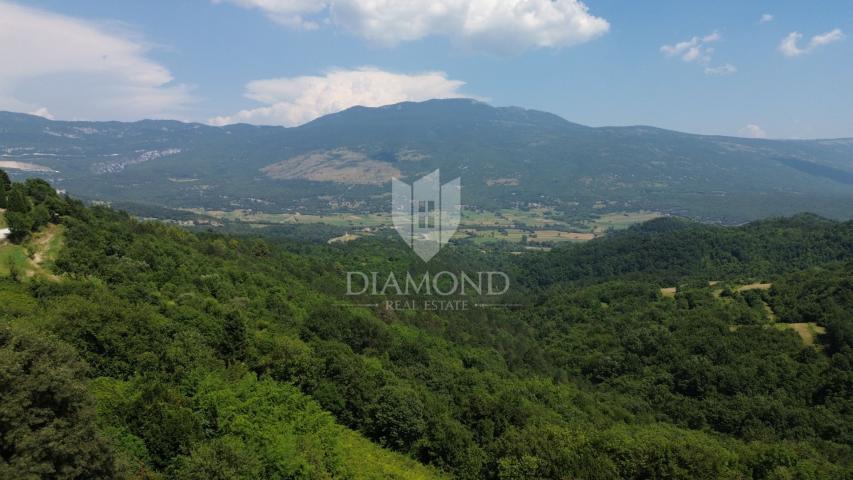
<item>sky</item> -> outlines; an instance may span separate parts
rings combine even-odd
[[[292,126],[356,105],[374,106],[433,98],[472,97],[500,107],[510,105],[547,111],[585,125],[649,125],[695,133],[774,138],[833,138],[853,136],[853,2],[845,0],[797,1],[721,0],[710,2],[611,0],[195,0],[98,1],[92,0],[34,0],[13,3],[0,0],[0,108],[65,120],[127,120],[166,118],[220,125],[238,122]]]

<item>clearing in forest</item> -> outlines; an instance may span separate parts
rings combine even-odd
[[[361,238],[357,235],[346,233],[344,235],[332,238],[327,241],[328,244],[340,243],[344,243]]]
[[[58,280],[58,277],[51,272],[53,265],[64,242],[64,226],[50,224],[39,232],[35,233],[21,245],[12,244],[6,240],[0,242],[0,276],[9,276],[15,273],[21,277],[44,276],[52,280]]]
[[[772,287],[772,283],[751,283],[753,284],[748,284],[737,288],[736,291],[741,292],[751,290],[768,290]]]
[[[825,327],[818,325],[812,321],[807,323],[777,323],[773,326],[779,330],[794,330],[802,339],[804,344],[808,346],[813,346],[817,336],[826,333]]]
[[[675,298],[677,291],[677,287],[670,287],[668,288],[661,288],[661,293],[663,297]]]

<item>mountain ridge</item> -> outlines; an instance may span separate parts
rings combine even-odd
[[[81,124],[85,123],[130,125],[146,123],[172,123],[186,126],[225,129],[242,126],[265,129],[292,130],[323,122],[331,118],[363,111],[383,111],[410,105],[423,105],[438,102],[457,102],[481,105],[494,110],[530,112],[539,115],[548,116],[573,126],[597,130],[648,130],[699,137],[726,139],[735,139],[740,141],[771,142],[853,141],[853,136],[845,137],[781,138],[755,138],[721,134],[689,132],[646,124],[611,125],[591,126],[571,121],[560,115],[543,110],[511,105],[497,106],[472,98],[460,98],[432,99],[421,101],[405,101],[376,107],[360,105],[355,105],[340,111],[326,114],[302,124],[290,127],[279,125],[257,124],[239,122],[222,125],[213,125],[198,121],[189,121],[169,119],[145,118],[133,121],[103,120],[74,120],[52,119],[29,113],[4,110],[0,110],[0,121],[17,117],[52,123],[68,123]]]
[[[237,208],[274,212],[300,211],[304,212],[339,211],[344,204],[352,212],[388,212],[387,186],[392,175],[410,181],[439,168],[447,178],[462,177],[466,206],[486,210],[547,206],[572,219],[609,212],[651,210],[715,222],[738,223],[763,217],[810,211],[834,218],[849,218],[853,209],[853,139],[792,140],[755,139],[686,133],[648,126],[592,127],[576,124],[554,114],[517,107],[495,107],[472,99],[442,99],[374,107],[352,107],[293,128],[236,124],[219,127],[171,120],[144,120],[136,122],[81,122],[53,121],[26,114],[0,113],[0,160],[7,166],[36,165],[41,170],[16,174],[42,176],[70,192],[92,200],[116,201],[186,208],[228,210]]]

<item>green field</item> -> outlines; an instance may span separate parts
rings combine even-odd
[[[0,243],[0,277],[7,277],[13,269],[17,269],[19,272],[24,273],[30,270],[30,262],[26,254],[26,250],[23,246],[8,244],[10,243]]]
[[[522,242],[530,244],[560,242],[578,242],[587,241],[593,239],[596,235],[591,233],[575,232],[567,232],[555,230],[535,230],[531,232],[527,230],[515,229],[478,229],[468,228],[468,229],[457,231],[455,238],[471,238],[477,243],[485,243],[502,241],[515,242]]]
[[[351,430],[341,429],[340,431],[344,461],[349,464],[356,465],[363,465],[363,471],[359,472],[364,478],[414,480],[440,479],[447,477],[432,467],[426,466],[404,455],[394,452],[379,448],[360,434]]]
[[[633,225],[664,216],[661,212],[645,211],[638,211],[636,212],[619,212],[603,214],[597,219],[590,222],[591,231],[596,233],[603,232],[607,230],[618,230],[627,228]]]
[[[224,221],[240,222],[261,225],[298,224],[325,224],[343,227],[360,227],[387,226],[391,224],[390,214],[352,214],[348,213],[332,214],[271,213],[257,212],[238,209],[230,211],[195,209],[189,209],[190,212],[215,218]]]
[[[565,221],[557,219],[557,211],[543,207],[525,210],[515,209],[506,209],[495,211],[484,211],[464,210],[456,238],[471,238],[478,243],[505,241],[514,242],[543,243],[574,241],[587,241],[602,235],[610,230],[617,230],[663,216],[660,212],[641,211],[603,214],[594,219],[571,225]],[[194,209],[191,212],[226,222],[239,222],[255,227],[264,227],[272,225],[299,225],[322,224],[349,229],[370,228],[389,228],[393,227],[391,215],[382,213],[359,214],[347,213],[313,214],[289,213],[265,213],[238,209],[229,211]]]
[[[536,208],[527,210],[513,209],[505,209],[497,211],[483,211],[463,210],[463,216],[461,224],[464,227],[497,227],[504,226],[523,225],[532,228],[541,228],[557,226],[568,226],[566,223],[550,217],[557,212],[548,208]]]

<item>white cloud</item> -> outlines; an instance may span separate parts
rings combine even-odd
[[[710,34],[703,37],[703,39],[702,39],[704,43],[709,43],[717,41],[721,39],[721,35],[716,31],[715,31]]]
[[[38,116],[51,120],[55,119],[54,115],[51,114],[47,108],[42,107],[30,112],[27,112],[31,115]]]
[[[690,49],[696,48],[699,43],[699,38],[694,36],[691,40],[677,43],[673,45],[664,45],[660,48],[661,52],[662,52],[668,56],[673,56],[678,55],[685,52]]]
[[[319,26],[318,22],[306,18],[328,9],[328,3],[323,0],[212,0],[216,3],[228,2],[249,9],[257,9],[263,11],[273,20],[283,25],[293,28],[314,29]]]
[[[685,62],[695,62],[705,66],[705,73],[711,75],[727,75],[735,73],[737,70],[733,65],[729,64],[715,67],[711,67],[712,57],[715,50],[709,44],[719,41],[723,38],[716,30],[710,34],[701,37],[695,36],[688,40],[669,45],[664,45],[660,47],[660,51],[665,55],[671,57],[678,57]]]
[[[768,23],[773,21],[774,19],[774,15],[768,13],[766,13],[761,16],[758,23]]]
[[[800,47],[799,43],[803,36],[801,33],[795,31],[790,33],[780,42],[779,49],[783,54],[789,57],[794,57],[809,53],[821,46],[826,45],[843,40],[846,36],[841,29],[837,28],[823,34],[813,36],[805,47]]]
[[[31,111],[49,115],[48,109],[59,118],[116,119],[128,120],[149,117],[178,117],[192,100],[187,85],[173,85],[171,73],[163,66],[147,58],[145,45],[124,35],[110,32],[107,28],[78,19],[18,5],[0,2],[0,95],[0,110]]]
[[[289,27],[315,28],[327,24],[342,28],[379,44],[390,45],[434,35],[446,36],[455,42],[469,48],[500,54],[513,54],[532,48],[552,47],[559,48],[586,42],[606,33],[610,24],[604,19],[590,14],[586,5],[580,0],[304,0],[213,0],[261,10],[274,20]]]
[[[729,75],[733,74],[737,72],[737,68],[733,65],[729,64],[726,64],[715,67],[706,67],[704,72],[708,75],[713,75],[720,76]]]
[[[744,128],[740,129],[738,133],[741,137],[752,138],[766,138],[767,134],[761,127],[755,124],[747,124]]]
[[[780,42],[779,49],[784,55],[791,57],[798,56],[806,52],[807,50],[801,49],[797,46],[798,42],[802,37],[802,34],[798,32],[792,32]]]
[[[454,98],[470,96],[464,95],[458,91],[466,82],[448,79],[444,72],[429,72],[411,75],[394,73],[370,67],[364,67],[352,70],[333,70],[322,76],[305,76],[251,81],[247,86],[246,96],[267,106],[244,110],[232,115],[220,116],[208,120],[212,125],[225,125],[235,123],[245,123],[293,126],[302,124],[326,114],[337,112],[356,105],[375,107],[406,101],[421,101],[434,98]]]
[[[702,51],[700,47],[693,46],[689,48],[682,57],[683,60],[687,62],[691,62],[696,60],[700,58]]]
[[[825,45],[839,41],[843,40],[845,36],[841,29],[835,29],[823,34],[814,36],[810,41],[809,48],[815,48],[819,46]]]
[[[721,40],[721,35],[716,31],[702,37],[694,36],[689,40],[670,45],[664,45],[660,47],[660,51],[668,56],[679,56],[683,61],[688,62],[698,61],[703,64],[709,63],[714,49],[708,46],[708,44]]]

